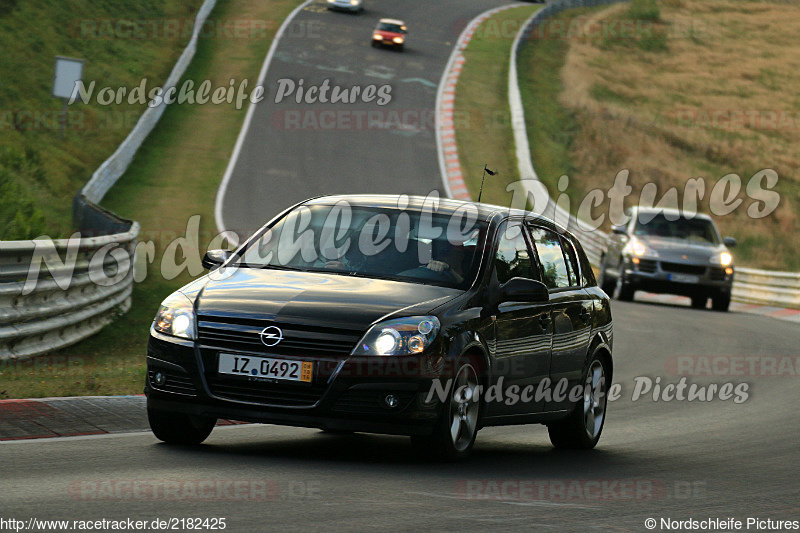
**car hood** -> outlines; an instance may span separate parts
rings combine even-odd
[[[288,323],[305,324],[352,329],[364,329],[384,316],[401,311],[403,316],[423,314],[464,292],[456,289],[437,286],[334,274],[241,268],[225,279],[215,280],[212,273],[186,286],[181,290],[191,298],[196,298],[198,316],[232,316],[265,319]]]
[[[384,38],[388,38],[392,39],[396,37],[404,37],[404,34],[398,32],[394,32],[383,30],[375,30],[375,33],[381,34]]]
[[[703,264],[707,264],[711,257],[723,252],[728,251],[724,244],[718,244],[704,243],[677,238],[669,238],[649,236],[637,236],[636,238],[641,241],[649,248],[658,252],[660,258],[664,260],[678,262],[698,262]]]

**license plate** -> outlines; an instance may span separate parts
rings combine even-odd
[[[219,353],[218,372],[222,374],[267,378],[290,381],[311,382],[313,375],[313,362],[281,359]]]
[[[670,281],[685,283],[699,283],[699,276],[694,275],[682,274],[670,274],[669,277]]]

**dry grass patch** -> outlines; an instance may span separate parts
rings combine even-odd
[[[701,209],[708,212],[708,193],[720,177],[732,173],[742,177],[742,206],[729,216],[716,217],[722,232],[739,238],[738,262],[758,267],[800,270],[798,207],[800,203],[800,151],[800,98],[795,90],[800,84],[800,5],[716,0],[674,0],[659,2],[660,20],[652,25],[653,33],[666,35],[665,50],[653,50],[634,39],[587,38],[571,40],[561,76],[564,85],[559,101],[578,123],[570,148],[571,184],[581,193],[595,187],[609,187],[619,169],[629,168],[634,203],[643,184],[653,181],[661,194],[669,187],[677,187],[681,194],[688,179],[704,177],[707,191]],[[774,190],[782,196],[778,208],[768,217],[754,220],[746,215],[746,208],[755,201],[745,194],[744,185],[757,170],[772,167],[781,178]],[[628,4],[620,4],[593,15],[596,19],[609,20],[629,18]]]

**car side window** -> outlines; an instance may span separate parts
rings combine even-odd
[[[498,233],[498,240],[494,263],[498,281],[501,285],[514,277],[519,277],[538,280],[535,267],[531,259],[530,253],[520,223],[511,222],[503,225]]]
[[[561,244],[561,240],[557,234],[543,228],[535,227],[531,229],[531,234],[542,268],[543,283],[549,288],[554,289],[568,287],[571,285],[570,273]]]
[[[570,286],[578,286],[583,285],[578,273],[580,272],[576,258],[574,249],[570,242],[564,237],[561,238],[562,247],[566,260],[569,276],[569,280]]]

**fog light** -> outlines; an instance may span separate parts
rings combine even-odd
[[[633,264],[637,264],[637,266],[640,262],[639,258],[637,257],[633,257],[631,260]]]
[[[166,381],[166,377],[161,371],[155,373],[153,380],[155,385],[162,386],[164,385]]]
[[[733,274],[733,269],[731,267],[727,267],[725,270],[725,272],[728,276],[729,275]]]
[[[393,408],[397,407],[399,404],[399,399],[396,395],[392,394],[387,394],[384,399],[386,406]]]

